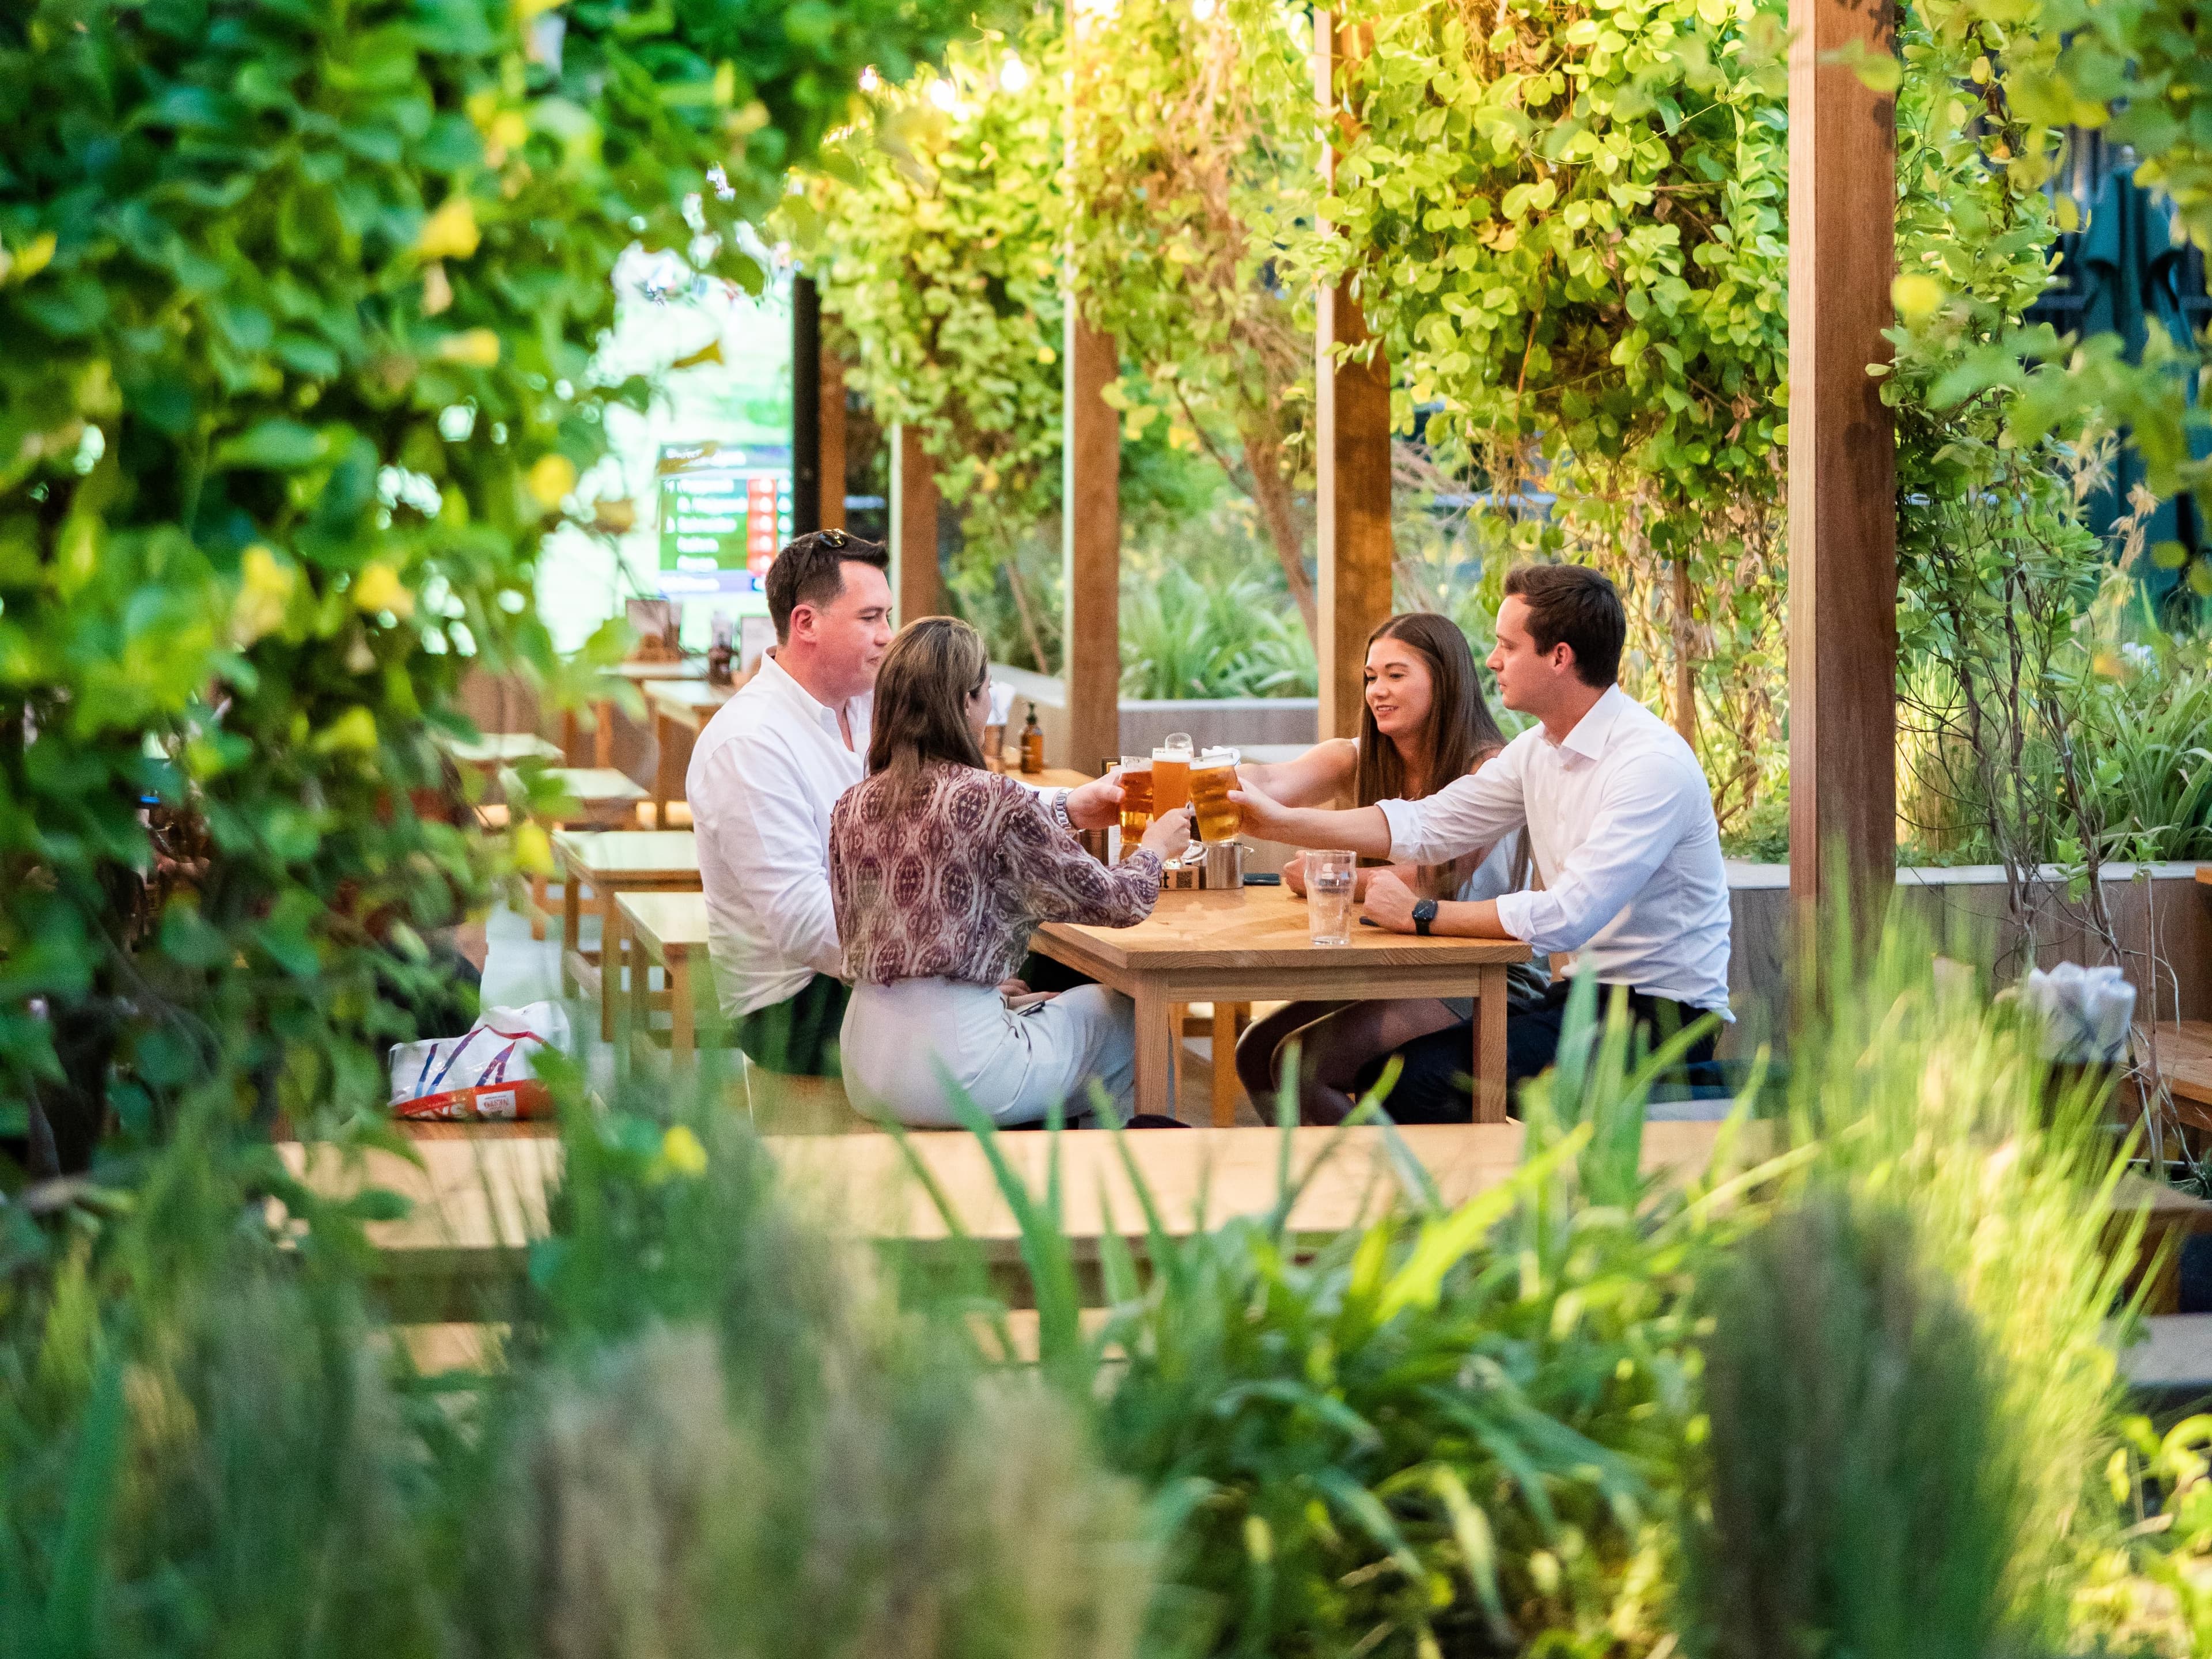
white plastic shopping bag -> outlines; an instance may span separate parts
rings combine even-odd
[[[534,1058],[542,1048],[567,1051],[571,1028],[561,1005],[545,1000],[517,1009],[488,1008],[465,1036],[395,1045],[390,1054],[393,1111],[403,1119],[441,1121],[514,1120],[550,1115],[551,1102],[534,1068]]]

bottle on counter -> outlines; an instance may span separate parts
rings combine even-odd
[[[1044,769],[1044,737],[1038,722],[1034,701],[1028,705],[1026,720],[1019,738],[1020,769],[1024,774],[1039,774]]]

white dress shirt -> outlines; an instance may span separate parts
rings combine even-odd
[[[1729,893],[1708,785],[1693,752],[1679,734],[1616,686],[1607,690],[1562,742],[1554,742],[1540,724],[1522,733],[1480,770],[1422,799],[1380,802],[1391,830],[1393,860],[1428,864],[1446,862],[1525,826],[1545,890],[1504,893],[1496,899],[1500,926],[1537,953],[1579,952],[1577,969],[1652,996],[1725,1012],[1730,934]]]
[[[872,693],[865,693],[843,705],[851,746],[840,731],[839,710],[825,706],[778,664],[772,651],[763,654],[756,675],[708,721],[696,742],[685,779],[708,915],[709,953],[722,1012],[732,1020],[795,996],[817,973],[842,976],[843,961],[829,878],[830,815],[839,796],[864,779],[872,729]],[[1066,790],[1036,791],[1040,805],[1066,827]]]
[[[817,973],[839,975],[843,963],[826,870],[830,811],[839,795],[864,779],[873,694],[865,693],[844,705],[852,746],[840,732],[839,711],[821,703],[767,653],[755,675],[705,726],[694,746],[686,780],[708,915],[709,952],[723,1012],[732,1019],[795,996]]]

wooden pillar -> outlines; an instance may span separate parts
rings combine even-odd
[[[1115,339],[1085,323],[1071,294],[1065,333],[1063,478],[1064,638],[1062,675],[1070,738],[1064,764],[1092,772],[1104,757],[1120,752],[1119,699],[1120,416],[1103,400],[1102,391],[1120,372]]]
[[[1318,298],[1316,311],[1316,386],[1315,446],[1316,477],[1319,738],[1356,737],[1359,730],[1365,642],[1374,629],[1393,613],[1389,380],[1386,356],[1378,343],[1366,362],[1336,363],[1332,346],[1358,343],[1368,338],[1359,304],[1348,283]],[[1316,12],[1314,61],[1316,92],[1324,125],[1348,133],[1351,118],[1340,107],[1336,89],[1340,64],[1355,62],[1360,50],[1355,30],[1338,28],[1330,13]],[[1324,183],[1334,174],[1334,147],[1323,147]]]
[[[825,348],[818,356],[819,453],[819,489],[818,527],[825,529],[847,527],[845,501],[847,488],[848,427],[844,363]]]
[[[1895,144],[1893,99],[1869,89],[1838,57],[1852,43],[1886,55],[1893,50],[1893,18],[1887,0],[1791,0],[1790,87],[1789,653],[1791,891],[1802,915],[1842,898],[1848,882],[1856,920],[1870,931],[1893,890],[1895,844],[1896,500],[1893,427],[1867,367],[1891,356],[1881,331],[1892,324]]]
[[[900,626],[918,617],[945,613],[944,591],[939,557],[939,495],[932,463],[923,448],[919,428],[902,423],[893,427],[891,439],[890,556],[895,619]]]
[[[819,294],[816,284],[805,276],[794,276],[792,287],[792,409],[793,534],[804,535],[824,527],[819,514],[823,477],[821,463],[822,403]]]

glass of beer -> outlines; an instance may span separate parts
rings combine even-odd
[[[1241,830],[1242,807],[1228,799],[1229,791],[1237,787],[1239,751],[1233,748],[1211,748],[1191,763],[1188,784],[1195,814],[1197,838],[1206,842],[1224,842],[1233,840]]]
[[[1123,756],[1120,761],[1120,781],[1122,790],[1120,826],[1124,846],[1132,849],[1149,828],[1153,816],[1153,757],[1148,754],[1142,756]]]
[[[1194,755],[1193,741],[1188,733],[1171,733],[1153,752],[1153,815],[1159,817],[1189,804],[1188,775]]]

